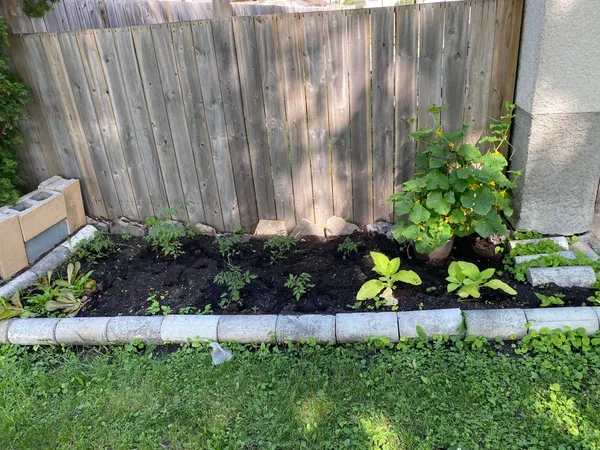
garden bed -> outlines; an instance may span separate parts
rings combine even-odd
[[[241,292],[242,303],[233,303],[225,308],[220,307],[220,297],[225,288],[214,283],[215,275],[227,267],[213,237],[200,236],[184,241],[184,254],[175,259],[159,257],[143,239],[133,238],[125,240],[114,237],[118,250],[93,264],[84,262],[82,270],[94,270],[92,277],[97,280],[99,291],[81,311],[78,316],[147,315],[152,295],[172,313],[182,312],[181,308],[193,308],[182,311],[189,313],[208,311],[217,314],[279,314],[334,313],[351,311],[358,291],[364,282],[375,277],[369,251],[379,251],[391,257],[401,256],[401,269],[416,271],[424,283],[418,286],[398,283],[393,293],[398,301],[397,311],[459,307],[471,309],[522,307],[539,307],[540,301],[535,295],[536,291],[547,295],[559,293],[565,294],[565,306],[580,306],[595,291],[591,289],[550,287],[534,288],[527,284],[515,281],[509,273],[503,273],[502,254],[495,255],[493,246],[484,240],[473,238],[456,239],[451,257],[442,263],[428,264],[415,258],[413,253],[382,236],[359,232],[350,237],[358,245],[358,251],[344,260],[337,248],[344,239],[300,239],[284,260],[271,265],[269,255],[263,248],[264,239],[252,239],[239,245],[239,254],[232,257],[232,262],[257,276]],[[491,266],[497,270],[496,276],[517,290],[518,294],[514,297],[498,291],[482,287],[482,300],[460,301],[456,295],[447,293],[447,267],[454,260],[471,261],[482,270]],[[284,286],[290,274],[296,275],[308,272],[314,285],[298,302],[294,299],[290,290]],[[363,302],[357,311],[365,311],[373,308],[373,302]],[[392,310],[384,306],[379,310]]]

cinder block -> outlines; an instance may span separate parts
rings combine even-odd
[[[336,329],[335,316],[331,315],[279,315],[276,326],[276,335],[278,343],[287,341],[298,342],[305,340],[314,340],[320,343],[335,342],[336,334]]]
[[[537,331],[546,328],[552,330],[566,326],[570,327],[571,329],[584,328],[588,335],[595,334],[599,329],[599,318],[595,311],[590,307],[560,307],[558,308],[546,308],[524,309],[526,317],[530,325],[529,329]]]
[[[533,286],[540,286],[538,285],[553,283],[561,287],[580,287],[589,288],[596,280],[596,276],[594,270],[589,266],[563,266],[559,267],[542,267],[528,268],[526,275],[528,282]]]
[[[57,325],[61,319],[55,318],[29,318],[25,319],[14,319],[9,326],[8,331],[8,341],[12,344],[25,345],[56,344],[55,331]]]
[[[371,337],[377,338],[381,337],[389,339],[392,342],[398,342],[398,319],[395,312],[378,312],[374,313],[342,313],[336,314],[336,323],[335,330],[337,342],[341,343],[360,342]]]
[[[529,255],[515,256],[514,259],[515,264],[521,264],[521,263],[537,259],[543,256],[547,256],[550,254],[537,254],[535,255]],[[576,259],[576,254],[572,251],[561,251],[555,253],[567,259],[571,259],[572,260]]]
[[[8,329],[11,323],[14,319],[6,319],[0,321],[0,344],[9,344],[8,337]]]
[[[86,225],[86,220],[81,192],[80,181],[76,179],[65,179],[59,176],[53,176],[39,185],[39,189],[46,189],[62,193],[64,196],[69,230],[69,234],[72,234],[81,228]]]
[[[40,256],[66,239],[69,233],[66,219],[64,219],[51,226],[25,243],[25,248],[29,264],[36,260]]]
[[[274,341],[276,333],[277,315],[227,315],[220,318],[218,325],[217,337],[219,342],[260,343]]]
[[[7,208],[17,212],[19,217],[23,239],[26,242],[52,226],[67,217],[65,201],[64,195],[55,191],[45,190],[36,190],[22,197],[18,203]]]
[[[538,243],[544,240],[551,240],[560,246],[565,250],[569,250],[569,246],[567,241],[564,236],[559,236],[557,237],[546,237],[538,239],[514,240],[509,240],[509,250],[513,249],[519,245],[523,245],[533,243]]]
[[[62,264],[70,254],[69,250],[62,246],[58,246],[51,252],[30,268],[30,271],[34,272],[37,276],[45,276],[49,270],[53,270]]]
[[[524,311],[520,309],[494,309],[490,310],[470,310],[464,311],[467,328],[467,335],[480,336],[490,339],[500,338],[501,339],[510,339],[513,335],[518,339],[526,335],[527,331],[526,326],[526,317]]]
[[[176,343],[185,343],[191,340],[213,341],[217,341],[217,331],[219,320],[221,316],[215,315],[166,315],[162,323],[161,330],[161,337],[163,342]]]
[[[25,268],[28,264],[25,247],[23,240],[18,213],[6,207],[0,209],[0,278],[7,280],[16,273]]]
[[[156,344],[162,344],[161,333],[161,326],[165,316],[117,316],[110,319],[107,326],[107,338],[109,343],[114,344],[124,344],[129,343],[135,340],[139,340],[145,343]]]
[[[77,245],[84,240],[92,240],[98,231],[93,225],[87,225],[60,245],[65,248],[70,251],[68,252],[73,252]]]
[[[415,327],[420,326],[425,334],[430,338],[436,335],[455,335],[459,334],[460,329],[463,317],[459,308],[416,311],[397,312],[399,333],[400,337],[413,338],[419,337]]]
[[[11,298],[17,290],[26,288],[31,285],[37,281],[38,275],[30,270],[24,272],[4,285],[0,286],[0,297]]]
[[[108,344],[107,333],[107,327],[110,317],[82,317],[80,318],[66,318],[61,320],[57,325],[55,331],[55,339],[58,344],[75,345],[97,345]]]

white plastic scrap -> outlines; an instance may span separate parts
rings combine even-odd
[[[223,348],[216,342],[212,342],[209,344],[212,348],[211,355],[214,365],[218,365],[232,359],[233,355],[228,350]]]

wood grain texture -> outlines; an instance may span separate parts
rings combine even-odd
[[[327,220],[333,213],[333,201],[330,156],[328,140],[329,139],[327,109],[326,70],[323,30],[323,14],[303,14],[299,15],[302,33],[303,63],[306,97],[309,140],[312,174],[315,215],[315,223],[319,225],[325,225]]]
[[[306,118],[306,101],[303,86],[303,78],[300,60],[299,33],[297,15],[283,15],[276,18],[279,50],[285,100],[286,116],[288,127],[291,163],[296,217],[297,222],[303,218],[314,221],[314,208],[310,162],[308,144],[308,132]]]
[[[394,186],[393,172],[394,160],[394,70],[393,59],[394,37],[394,11],[386,8],[379,8],[371,10],[372,49],[372,55],[373,147],[373,208],[375,220],[382,219],[388,221],[392,218],[393,208],[388,199],[393,192]]]

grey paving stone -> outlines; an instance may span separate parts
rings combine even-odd
[[[549,254],[537,254],[535,255],[529,255],[515,256],[514,259],[515,264],[521,264],[521,263],[537,259],[543,256],[547,256]],[[555,253],[567,259],[571,259],[572,260],[576,259],[576,254],[572,251],[561,251]]]
[[[297,342],[304,340],[314,339],[318,343],[335,342],[336,334],[336,329],[335,316],[331,315],[312,315],[279,315],[276,326],[276,336],[278,342],[284,342],[288,341]]]
[[[76,246],[81,242],[85,240],[92,240],[98,231],[93,225],[87,225],[76,233],[60,245],[62,246],[71,252],[73,252]]]
[[[513,249],[517,246],[532,243],[538,243],[541,241],[549,239],[552,240],[559,245],[565,250],[569,250],[569,245],[566,238],[563,236],[559,236],[557,237],[547,237],[536,239],[514,240],[509,240],[509,250]]]
[[[75,345],[103,345],[108,344],[107,333],[107,327],[110,317],[76,317],[74,318],[67,318],[63,319],[57,324],[55,332],[55,338],[58,344]]]
[[[580,240],[570,245],[570,249],[575,252],[580,252],[592,261],[596,261],[600,260],[600,256],[592,249],[590,245]]]
[[[432,337],[435,335],[455,335],[459,333],[463,317],[459,308],[446,309],[415,311],[398,312],[397,314],[399,333],[400,337],[413,338],[419,337],[415,327],[420,326],[428,337]]]
[[[26,345],[51,344],[56,344],[55,333],[55,329],[58,323],[62,319],[54,318],[29,318],[25,319],[16,319],[11,322],[8,329],[8,340],[11,344]]]
[[[366,231],[369,232],[384,235],[389,239],[393,239],[392,227],[393,225],[391,223],[383,221],[378,221],[373,223],[366,226]]]
[[[336,314],[336,324],[335,328],[337,343],[361,342],[371,337],[383,337],[388,339],[392,342],[397,342],[399,337],[398,332],[398,319],[395,312],[375,312],[371,313],[342,313]]]
[[[346,221],[342,218],[337,216],[331,216],[327,221],[326,226],[326,230],[327,236],[340,236],[349,235],[353,233],[358,230],[358,226],[352,223]]]
[[[513,335],[518,339],[526,335],[526,317],[524,311],[520,309],[493,309],[491,310],[469,310],[463,311],[466,319],[467,331],[467,335],[482,336],[491,339],[499,338],[504,339],[510,339]]]
[[[596,280],[596,275],[593,269],[589,266],[563,266],[559,267],[542,267],[528,268],[526,276],[529,283],[533,286],[540,286],[538,285],[553,283],[561,287],[580,287],[589,288]]]
[[[0,287],[0,297],[11,298],[17,290],[26,288],[36,282],[38,277],[34,272],[28,270]]]
[[[552,330],[566,326],[572,329],[584,328],[589,335],[596,333],[599,329],[600,324],[598,316],[592,307],[558,307],[556,308],[546,308],[524,309],[527,320],[530,324],[530,330],[538,331],[543,328],[548,328]]]
[[[277,315],[228,315],[226,316],[221,316],[218,325],[217,337],[219,342],[261,343],[275,340],[276,333]]]
[[[8,337],[8,329],[11,323],[14,319],[6,319],[0,321],[0,344],[9,344]]]
[[[255,236],[271,236],[278,235],[287,236],[287,229],[286,222],[282,220],[271,220],[261,219],[258,224],[254,233]]]
[[[59,246],[54,249],[48,254],[30,268],[30,270],[39,276],[45,276],[49,270],[53,270],[62,264],[70,254],[70,251],[66,248],[62,246]]]
[[[117,316],[110,319],[107,326],[107,338],[109,343],[114,344],[124,344],[138,339],[145,343],[162,344],[161,333],[161,326],[165,316]]]
[[[215,315],[167,315],[162,323],[161,330],[161,337],[163,342],[178,343],[184,343],[197,340],[208,341],[217,341],[217,331],[219,320],[221,316]]]

